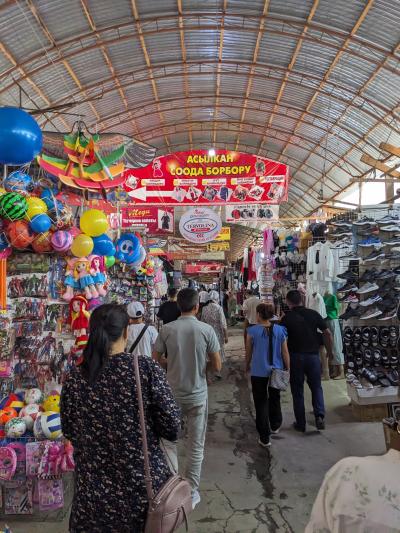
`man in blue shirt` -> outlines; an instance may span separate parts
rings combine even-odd
[[[272,304],[260,303],[256,309],[258,324],[248,328],[246,342],[246,371],[251,373],[252,392],[256,413],[256,427],[259,434],[259,444],[263,447],[270,447],[270,434],[277,434],[282,424],[282,416],[280,400],[280,390],[269,387],[269,381],[273,368],[289,370],[290,362],[286,338],[286,329],[279,325],[274,325],[270,322],[274,315],[274,308]],[[272,354],[270,354],[271,343],[272,347]],[[272,334],[272,343],[270,337]]]

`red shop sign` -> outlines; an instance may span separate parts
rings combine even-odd
[[[184,272],[188,274],[200,274],[219,273],[222,267],[222,263],[214,263],[200,262],[195,263],[187,263],[184,268]]]
[[[138,169],[127,169],[124,174],[126,178],[124,187],[134,204],[206,205],[254,203],[278,204],[287,200],[289,174],[288,165],[254,155],[234,151],[216,150],[215,156],[210,156],[207,151],[197,150],[198,151],[180,152],[158,157],[148,166]]]
[[[174,229],[174,213],[173,208],[157,207],[151,206],[147,207],[125,207],[121,208],[121,228],[132,228],[142,226],[144,226],[148,228],[150,234],[164,234],[173,233]]]

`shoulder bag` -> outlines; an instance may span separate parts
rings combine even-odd
[[[289,371],[280,369],[272,368],[272,371],[269,384],[270,387],[277,389],[281,391],[285,391],[289,384],[290,379],[290,375]],[[271,324],[269,335],[269,365],[273,368],[273,324]]]
[[[135,341],[133,342],[131,347],[130,349],[130,353],[134,353],[133,352],[138,345],[140,341],[144,335],[149,326],[148,324],[145,324]]]
[[[192,510],[191,486],[189,482],[177,474],[172,475],[160,489],[156,494],[154,494],[150,469],[147,435],[143,402],[140,374],[138,360],[138,356],[134,356],[134,363],[137,391],[137,396],[139,407],[140,423],[142,439],[142,446],[144,458],[145,482],[149,506],[148,508],[144,533],[172,533],[178,529],[182,524],[186,524],[186,531],[188,531],[188,525],[187,516]]]

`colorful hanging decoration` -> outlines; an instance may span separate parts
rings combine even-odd
[[[125,155],[125,146],[122,145],[107,155],[102,156],[99,151],[96,143],[99,141],[99,135],[93,135],[89,139],[81,132],[64,135],[64,150],[68,159],[61,159],[43,154],[37,158],[39,165],[47,172],[52,175],[57,177],[61,182],[70,187],[97,191],[115,188],[122,184],[124,181],[122,174],[124,170],[124,162],[116,163]]]

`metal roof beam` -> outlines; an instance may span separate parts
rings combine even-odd
[[[265,24],[266,16],[268,11],[269,5],[270,0],[265,0],[263,10],[262,16],[260,18],[259,27],[258,31],[254,50],[253,55],[253,59],[249,74],[248,75],[248,80],[246,89],[245,96],[242,108],[242,112],[240,122],[243,122],[245,118],[247,105],[249,96],[252,88],[253,80],[253,76],[257,61],[260,44],[263,36],[263,32]],[[237,150],[239,145],[241,127],[236,140],[235,150]]]
[[[227,6],[227,0],[223,0],[223,5],[221,21],[221,26],[219,35],[220,41],[219,40],[218,60],[216,77],[215,102],[214,115],[213,119],[214,121],[213,134],[212,138],[214,143],[216,142],[217,132],[217,128],[216,130],[218,116],[219,106],[220,83],[221,81],[221,67],[223,56],[224,32],[225,15]]]
[[[40,66],[28,71],[28,75],[32,75],[39,71],[43,71],[58,63],[94,49],[98,47],[98,44],[90,44],[77,50],[75,50],[64,56],[61,52],[61,47],[66,45],[65,41],[57,44],[57,56],[52,58],[52,62]],[[348,49],[344,52],[349,55],[375,65],[379,63],[379,59],[375,58],[373,54],[362,54]],[[341,51],[341,47],[330,42],[322,42],[320,38],[313,37],[308,34],[302,37],[303,41],[316,42],[321,46],[337,51]],[[220,26],[217,21],[216,25],[209,26],[198,24],[191,26],[185,24],[185,31],[213,31],[220,30]],[[102,40],[102,45],[106,46],[131,40],[138,37],[133,34],[131,35],[124,35],[109,39]],[[142,31],[143,38],[151,35],[176,32],[176,28],[163,28],[155,30]],[[293,33],[268,29],[269,34],[283,36],[297,40],[299,35]],[[255,33],[254,28],[247,28],[242,25],[239,27],[225,24],[224,28],[227,30]],[[20,66],[24,66],[33,63],[42,58],[43,53],[41,52],[32,56],[23,62]],[[389,65],[385,65],[385,69],[394,74],[397,74],[397,69]],[[11,74],[15,66],[0,73],[3,77]],[[79,39],[82,40],[83,37],[76,36],[72,41],[68,41],[68,45],[74,43]],[[130,26],[131,23],[124,25],[116,25],[108,29],[117,29],[121,27]],[[347,34],[342,37],[351,43],[352,39]],[[381,50],[382,54],[392,57],[388,51]],[[50,47],[47,53],[54,51],[54,47]],[[102,29],[97,29],[100,34],[106,30]],[[87,36],[93,37],[93,32]],[[362,45],[368,47],[368,42]],[[398,61],[398,57],[392,56]],[[265,28],[261,31],[266,32]],[[229,16],[235,16],[230,13]],[[22,81],[23,77],[18,80]]]
[[[140,42],[145,60],[149,74],[149,79],[151,83],[154,96],[156,102],[158,107],[159,97],[156,83],[153,75],[152,66],[149,55],[147,49],[145,41],[144,33],[142,29],[139,17],[138,8],[137,10],[136,0],[131,0],[131,6],[136,25],[137,32],[138,32]],[[164,118],[162,113],[159,108],[159,116],[161,124],[161,126],[164,122]],[[165,141],[168,147],[169,141],[168,136],[164,134]]]
[[[181,48],[182,58],[184,69],[184,76],[183,74],[184,82],[185,104],[186,114],[190,123],[192,116],[191,111],[189,106],[187,106],[186,101],[189,97],[189,88],[187,72],[187,56],[185,43],[185,39],[184,22],[183,15],[182,0],[177,0],[177,4],[179,16],[178,18]],[[193,138],[191,128],[189,128],[189,146],[191,151],[193,148]]]
[[[110,71],[113,80],[120,95],[122,101],[125,107],[126,112],[128,112],[135,130],[136,135],[140,136],[136,123],[130,112],[126,96],[120,84],[120,82],[116,74],[106,48],[104,45],[100,44],[100,48],[104,59]],[[94,21],[90,13],[89,7],[87,1],[88,0],[80,0],[83,11],[91,29],[95,32],[96,37],[100,42],[100,36],[98,32]]]

